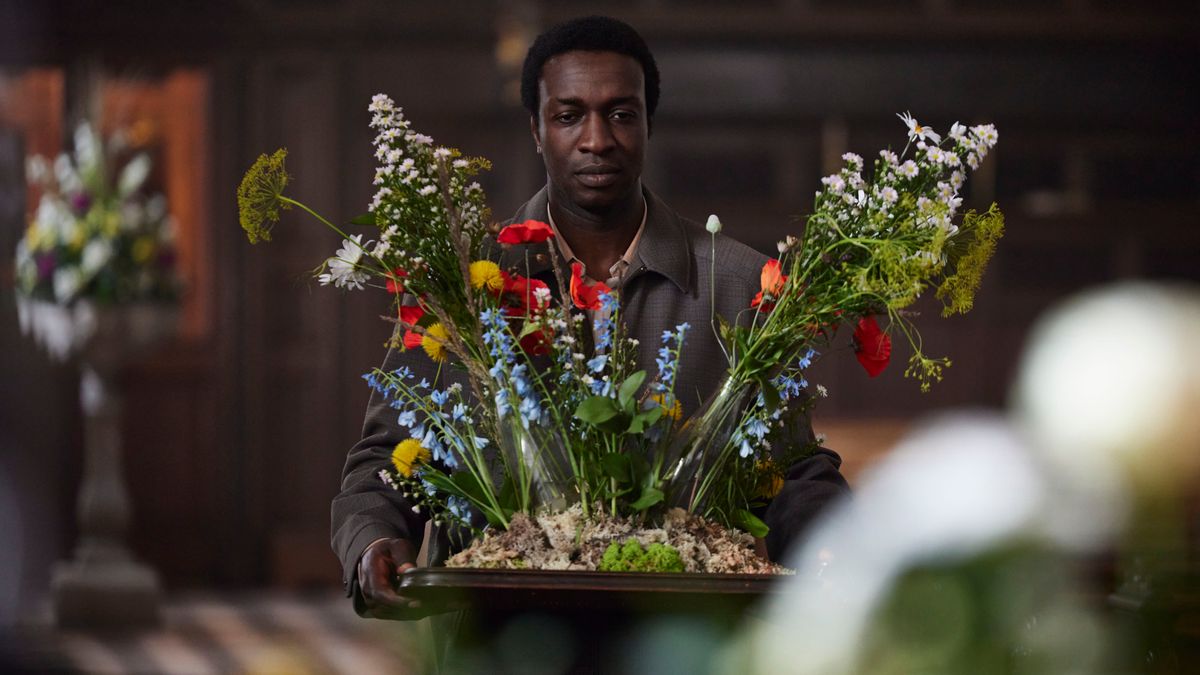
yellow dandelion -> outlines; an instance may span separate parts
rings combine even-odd
[[[439,362],[444,361],[446,357],[446,344],[448,340],[448,333],[443,325],[439,322],[431,325],[427,328],[421,342],[421,346],[430,358]]]
[[[668,405],[665,394],[656,394],[651,396],[651,400],[657,403],[663,410],[663,415],[677,421],[682,418],[682,409],[680,401],[676,399],[673,400],[671,405]]]
[[[496,263],[486,260],[479,260],[471,263],[469,267],[470,284],[474,288],[479,289],[486,286],[489,290],[494,292],[502,290],[504,284],[500,269]]]
[[[415,467],[429,462],[432,456],[430,450],[422,446],[419,440],[409,438],[396,445],[391,456],[393,465],[400,474],[410,478]]]
[[[285,169],[284,163],[287,153],[286,149],[279,149],[270,156],[262,153],[245,175],[237,191],[237,198],[240,223],[251,243],[256,243],[260,240],[270,241],[270,226],[279,220],[280,209],[290,209],[290,204],[282,199],[282,194],[291,178]]]

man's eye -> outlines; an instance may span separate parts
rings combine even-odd
[[[619,110],[614,112],[610,115],[613,119],[621,121],[631,121],[635,119],[636,115],[634,112],[626,110]]]
[[[572,123],[578,119],[578,115],[574,113],[561,113],[558,115],[556,115],[554,119],[559,122],[564,124],[568,124]]]

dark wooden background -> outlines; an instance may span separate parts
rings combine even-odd
[[[813,377],[831,390],[816,420],[861,429],[954,406],[1001,407],[1030,323],[1053,302],[1087,286],[1128,278],[1200,279],[1200,133],[1197,126],[1197,5],[1181,0],[1129,3],[1106,0],[907,0],[760,0],[736,3],[675,1],[394,3],[381,0],[229,0],[152,3],[61,1],[0,9],[0,74],[13,78],[35,66],[65,71],[64,121],[76,113],[81,68],[99,66],[108,78],[162,79],[181,69],[202,80],[202,134],[186,158],[197,163],[194,244],[193,320],[186,335],[135,365],[127,377],[127,473],[136,508],[134,548],[162,571],[170,587],[334,584],[339,571],[328,546],[328,508],[347,448],[356,440],[368,391],[358,376],[379,362],[388,326],[377,318],[387,298],[316,287],[307,272],[337,248],[337,237],[291,212],[279,226],[275,243],[250,247],[237,226],[233,190],[257,153],[287,145],[297,196],[329,215],[349,218],[366,210],[373,168],[366,105],[376,91],[391,94],[419,128],[441,141],[496,162],[485,183],[497,216],[506,217],[544,181],[514,89],[524,48],[542,27],[560,19],[600,10],[625,18],[641,30],[658,59],[664,87],[645,179],[679,211],[698,220],[718,212],[732,235],[768,252],[809,207],[820,176],[836,169],[845,150],[867,154],[904,143],[896,113],[907,110],[943,131],[954,121],[996,123],[1001,144],[970,183],[969,206],[1000,202],[1010,227],[971,315],[922,323],[928,350],[954,359],[945,382],[925,396],[901,376],[901,362],[872,382],[845,353],[830,353]],[[73,370],[53,365],[18,333],[11,293],[0,291],[0,488],[17,494],[25,527],[22,576],[31,594],[45,587],[48,562],[70,550],[81,438]],[[0,251],[11,251],[24,226],[23,130],[0,128]],[[10,280],[11,262],[4,252],[0,268]]]

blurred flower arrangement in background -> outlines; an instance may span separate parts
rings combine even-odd
[[[85,299],[103,305],[147,301],[170,302],[176,300],[182,287],[176,273],[175,228],[163,194],[148,194],[144,188],[153,166],[149,155],[132,147],[125,133],[117,132],[105,140],[90,123],[79,124],[74,135],[74,153],[63,153],[52,161],[37,155],[27,161],[28,181],[42,192],[35,214],[16,248],[15,286],[19,296],[64,306]]]
[[[961,215],[959,188],[997,141],[994,127],[953,125],[946,142],[905,114],[909,141],[901,155],[883,150],[868,178],[860,156],[846,153],[844,170],[825,178],[802,236],[787,238],[761,271],[761,290],[736,317],[711,317],[728,362],[726,381],[696,415],[684,420],[674,388],[689,331],[711,328],[682,325],[663,332],[652,372],[637,362],[638,346],[623,327],[619,292],[584,280],[578,267],[564,270],[555,254],[552,228],[536,221],[494,226],[474,174],[491,167],[483,158],[467,158],[415,131],[391,99],[380,93],[370,105],[378,166],[370,212],[350,222],[377,232],[352,235],[284,193],[289,181],[284,150],[258,158],[238,189],[239,219],[251,242],[268,239],[282,209],[300,207],[342,236],[342,247],[317,270],[318,281],[348,290],[376,286],[394,295],[394,348],[419,349],[437,364],[436,375],[424,378],[409,367],[366,374],[367,383],[390,402],[410,438],[398,443],[380,477],[434,519],[467,525],[471,508],[501,531],[538,511],[578,511],[584,521],[607,517],[650,527],[671,521],[671,507],[762,537],[767,526],[751,512],[779,491],[784,468],[817,447],[812,439],[796,438],[794,420],[826,392],[809,395],[805,372],[844,324],[853,325],[856,356],[871,377],[880,374],[892,356],[891,334],[902,335],[913,351],[907,371],[927,390],[949,361],[927,357],[907,308],[928,289],[944,302],[946,314],[969,311],[984,268],[1004,227],[999,209]],[[540,255],[554,263],[550,284],[530,275],[533,258]],[[715,241],[722,226],[715,216],[706,227]]]

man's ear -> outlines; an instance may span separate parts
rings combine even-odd
[[[538,154],[542,154],[542,147],[538,122],[537,118],[531,114],[530,117],[530,126],[531,134],[535,142],[535,147]]]

